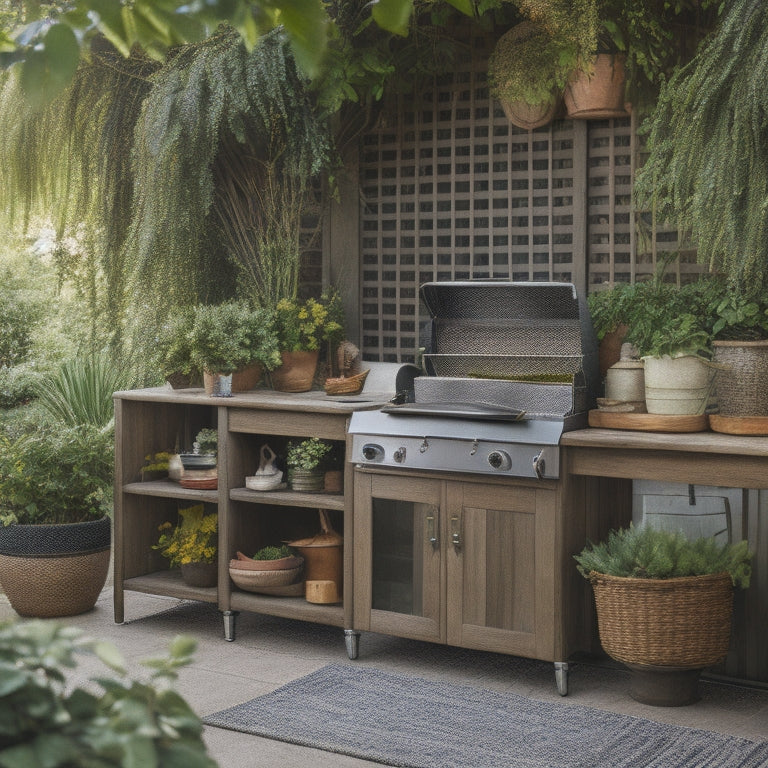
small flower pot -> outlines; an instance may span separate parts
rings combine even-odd
[[[232,374],[227,375],[205,371],[204,374],[204,383],[205,391],[208,396],[219,397],[232,397]]]
[[[212,563],[192,562],[181,565],[181,573],[184,583],[193,587],[213,587],[217,586],[217,563]]]
[[[320,492],[324,490],[324,472],[320,470],[312,470],[292,469],[290,475],[290,482],[292,490],[303,492]]]
[[[281,352],[282,365],[270,373],[274,390],[291,393],[308,392],[312,387],[317,366],[319,351],[313,351]]]

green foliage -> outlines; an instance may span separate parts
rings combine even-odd
[[[200,372],[194,361],[193,349],[190,336],[190,332],[194,319],[194,310],[190,307],[184,307],[171,312],[159,329],[154,340],[154,352],[153,357],[155,364],[164,377],[177,373],[188,375]]]
[[[289,442],[286,457],[286,463],[288,467],[293,469],[312,470],[320,468],[324,461],[329,455],[333,447],[332,443],[316,438],[310,438],[300,442]]]
[[[113,395],[115,391],[130,388],[131,378],[126,366],[119,363],[107,351],[96,354],[65,360],[55,372],[38,380],[36,390],[39,402],[54,418],[71,427],[88,424],[101,428],[112,426],[114,416]]]
[[[16,768],[85,768],[167,767],[214,768],[216,764],[207,754],[200,720],[186,702],[171,686],[181,667],[189,664],[196,645],[192,638],[180,636],[172,640],[167,657],[148,660],[143,663],[152,670],[146,681],[129,678],[126,663],[118,649],[109,643],[86,639],[80,630],[50,622],[35,621],[0,624],[0,765]],[[75,687],[69,682],[67,672],[77,667],[77,657],[84,653],[94,653],[112,674],[93,679],[89,684]]]
[[[219,305],[198,305],[194,310],[193,322],[189,332],[189,339],[195,364],[211,373],[229,374],[255,361],[260,361],[269,371],[281,363],[276,338],[273,330],[271,313],[261,309],[251,310],[243,302],[227,302]]]
[[[22,364],[11,367],[0,366],[0,409],[9,409],[27,403],[35,397],[35,387],[38,376],[33,366]]]
[[[100,429],[88,424],[71,427],[58,423],[42,423],[32,431],[15,436],[0,433],[0,523],[61,523],[86,521],[101,518],[110,507],[113,474],[114,438],[112,429]]]
[[[33,333],[35,326],[41,319],[43,312],[42,298],[38,292],[33,290],[17,277],[10,265],[0,265],[0,368],[4,366],[12,366],[27,360],[33,344]]]
[[[204,454],[217,455],[218,441],[218,434],[217,430],[210,428],[203,428],[196,434],[195,441],[200,454]]]
[[[266,546],[257,551],[253,556],[253,560],[263,561],[276,560],[288,557],[294,555],[294,550],[287,545],[281,545],[279,546]]]
[[[216,512],[205,514],[203,504],[179,510],[180,522],[174,526],[168,521],[159,526],[160,536],[157,543],[151,547],[160,551],[160,554],[169,559],[171,567],[194,563],[215,563],[217,558],[217,536],[218,516]]]
[[[607,289],[590,293],[587,300],[590,313],[597,340],[601,341],[607,333],[614,332],[620,325],[630,325],[637,306],[637,293],[641,290],[638,283],[619,283]]]
[[[735,587],[744,588],[749,587],[752,555],[749,551],[747,541],[730,544],[720,544],[710,537],[689,540],[683,533],[656,529],[649,526],[631,527],[612,531],[605,541],[598,544],[589,544],[580,554],[575,556],[579,572],[588,579],[591,572],[623,577],[662,579],[729,572]]]
[[[697,243],[699,261],[724,271],[738,287],[768,286],[768,133],[765,129],[765,116],[768,111],[768,92],[764,86],[768,78],[768,27],[765,23],[765,5],[759,0],[735,0],[728,4],[722,23],[690,64],[677,73],[661,92],[658,105],[648,125],[650,155],[637,180],[638,204],[656,207],[660,216],[691,228]]]

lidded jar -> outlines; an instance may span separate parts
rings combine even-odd
[[[633,349],[631,344],[624,343],[621,348],[620,360],[606,371],[605,394],[606,399],[624,402],[644,402],[645,397],[644,378],[644,368],[642,360],[632,359]]]

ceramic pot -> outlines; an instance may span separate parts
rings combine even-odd
[[[686,355],[672,358],[667,356],[660,358],[644,357],[645,400],[648,413],[667,415],[699,415],[705,412],[712,388],[714,369],[696,356]]]
[[[219,397],[230,397],[232,394],[232,382],[233,374],[226,375],[204,371],[204,385],[205,391],[208,396]]]
[[[181,573],[184,583],[193,587],[215,587],[217,584],[217,563],[192,562],[181,565]]]
[[[232,392],[244,392],[254,389],[261,380],[263,375],[263,369],[260,363],[253,363],[237,371],[232,374],[232,384],[231,388]]]
[[[320,470],[311,470],[293,469],[290,473],[290,485],[293,490],[301,492],[320,492],[324,490],[324,472]]]
[[[768,341],[713,341],[713,360],[717,364],[716,383],[719,411],[722,416],[747,417],[768,417]]]
[[[292,393],[309,391],[312,387],[317,366],[319,351],[313,351],[281,352],[282,365],[270,373],[274,390]]]

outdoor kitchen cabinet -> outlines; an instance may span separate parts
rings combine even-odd
[[[317,437],[346,443],[349,417],[354,410],[380,407],[387,397],[375,395],[333,399],[318,391],[292,395],[262,389],[225,398],[210,398],[200,390],[174,390],[159,388],[115,393],[114,590],[114,616],[117,623],[123,622],[125,593],[132,591],[215,603],[223,614],[225,636],[232,641],[236,612],[244,610],[350,628],[352,623],[352,540],[354,528],[352,504],[353,468],[345,463],[344,492],[337,494],[298,493],[293,491],[256,492],[245,488],[245,477],[257,470],[260,445],[270,443],[275,449],[293,438]],[[345,535],[344,603],[325,605],[307,603],[303,597],[266,596],[238,590],[230,581],[228,563],[238,550],[247,552],[278,541],[312,535],[320,530],[318,509],[328,510],[335,528]],[[217,587],[193,588],[183,583],[178,569],[172,569],[152,546],[157,542],[159,524],[176,519],[178,506],[205,503],[219,509],[219,554]],[[148,454],[190,445],[202,426],[218,429],[218,490],[188,490],[169,480],[141,481],[141,469]]]
[[[555,547],[566,539],[556,530],[560,483],[544,481],[506,480],[498,481],[453,475],[444,479],[358,467],[355,474],[355,583],[354,628],[476,649],[536,658],[561,664],[567,661],[561,625],[565,619],[556,585],[562,559]],[[557,680],[562,694],[566,687],[565,679]]]

